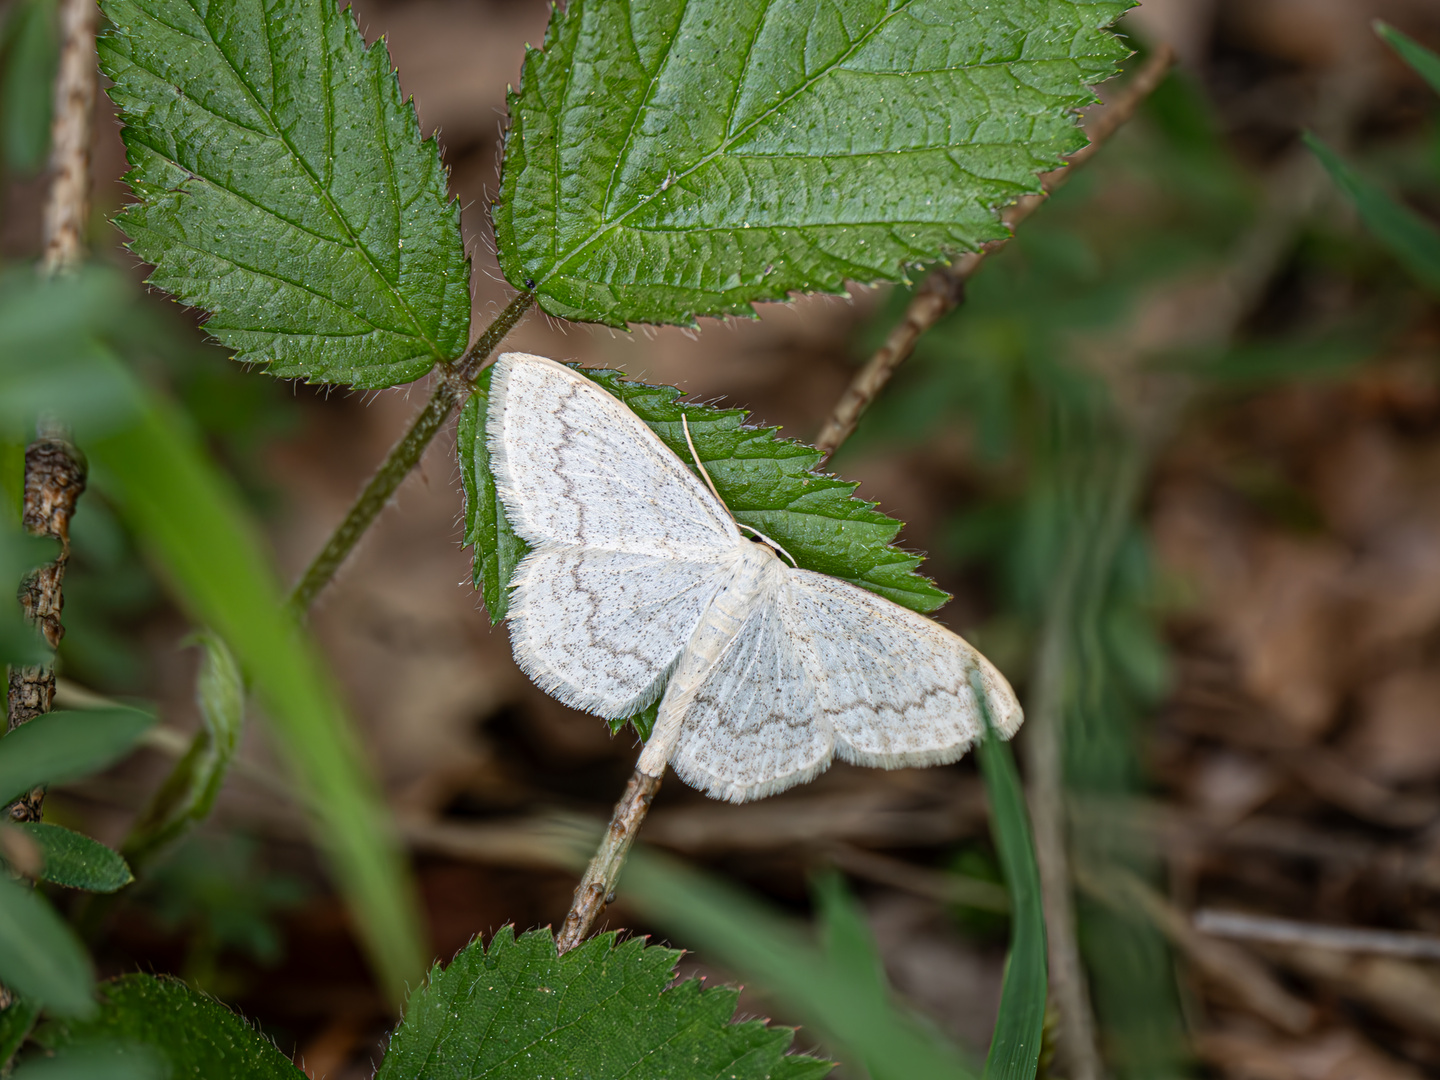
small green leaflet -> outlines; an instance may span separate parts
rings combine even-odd
[[[168,1080],[303,1080],[304,1075],[275,1045],[226,1007],[173,978],[131,974],[101,985],[101,1006],[94,1018],[83,1021],[49,1021],[34,1034],[37,1042],[48,1050],[77,1054],[107,1046],[126,1047],[135,1060],[163,1062],[159,1075]]]
[[[588,370],[582,372],[629,406],[683,461],[692,462],[680,418],[685,415],[698,454],[720,495],[737,520],[772,537],[790,553],[801,567],[847,580],[912,609],[928,613],[945,603],[950,597],[915,571],[922,559],[890,544],[903,524],[875,510],[875,505],[852,495],[858,484],[813,471],[822,455],[811,446],[776,436],[777,428],[745,426],[746,411],[680,403],[680,390],[628,380],[618,371]],[[506,615],[506,590],[513,568],[528,549],[510,530],[497,496],[483,440],[488,371],[462,413],[458,448],[466,495],[466,542],[475,545],[474,578],[495,623]]]
[[[133,876],[124,859],[109,847],[85,835],[57,825],[41,822],[32,822],[11,826],[29,838],[39,849],[42,859],[39,880],[86,891],[105,893],[114,892],[133,881]]]
[[[238,744],[244,718],[244,682],[238,663],[223,640],[211,632],[195,634],[194,641],[202,650],[201,668],[197,677],[196,698],[203,723],[183,758],[178,762],[132,828],[123,851],[138,863],[174,841],[207,816],[221,787]]]
[[[1006,235],[995,209],[1039,187],[1035,176],[1084,144],[1073,113],[1096,99],[1088,86],[1112,76],[1128,49],[1106,28],[1131,0],[698,0],[574,0],[553,12],[543,49],[528,50],[519,91],[511,96],[500,199],[493,212],[501,269],[515,288],[535,288],[542,308],[555,316],[623,325],[626,321],[688,323],[698,315],[750,314],[752,301],[782,299],[791,291],[843,292],[845,282],[901,281],[909,268]]]
[[[81,778],[106,767],[125,755],[155,722],[155,716],[134,709],[107,708],[81,711],[56,711],[36,717],[0,739],[0,801],[8,802],[37,786]]]
[[[352,15],[328,0],[220,0],[199,6],[182,0],[109,0],[102,7],[112,26],[99,41],[102,68],[114,82],[109,95],[120,109],[131,170],[126,178],[140,201],[117,218],[137,255],[156,266],[150,282],[211,314],[206,328],[243,361],[265,364],[273,374],[377,388],[413,380],[464,350],[469,332],[469,268],[436,139],[422,141],[413,105],[404,100],[384,44],[366,47]]]
[[[435,968],[427,984],[414,994],[375,1080],[467,1080],[482,1076],[493,1079],[623,1077],[642,1080],[818,1080],[830,1071],[831,1063],[788,1053],[795,1032],[758,1021],[732,1023],[739,991],[728,988],[703,989],[696,978],[671,986],[681,951],[645,945],[643,938],[617,943],[615,933],[601,934],[560,957],[548,929],[519,936],[508,925],[495,934],[487,951],[478,940],[462,951],[446,969]]]

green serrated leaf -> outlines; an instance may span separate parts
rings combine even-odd
[[[213,633],[199,633],[192,640],[202,648],[202,661],[197,679],[196,698],[203,723],[187,751],[157,791],[149,806],[140,816],[124,846],[125,853],[138,863],[170,844],[207,816],[221,787],[238,744],[244,718],[244,681],[238,663],[224,641]]]
[[[133,876],[124,858],[107,846],[78,832],[51,823],[31,822],[12,826],[28,837],[39,849],[43,859],[39,880],[91,892],[106,893],[114,892],[132,882]]]
[[[0,738],[0,802],[6,803],[37,786],[81,778],[106,767],[126,754],[155,722],[154,715],[132,709],[108,708],[82,711],[58,711],[39,716]]]
[[[637,1080],[818,1080],[830,1071],[830,1063],[787,1053],[795,1032],[758,1021],[732,1023],[739,992],[728,988],[703,989],[695,978],[672,986],[679,950],[645,946],[643,938],[617,943],[615,933],[601,934],[561,957],[548,930],[532,931],[517,938],[508,925],[495,934],[488,949],[474,941],[445,969],[435,968],[426,985],[411,998],[404,1020],[396,1032],[375,1080],[469,1080],[473,1077],[528,1079],[539,1076],[558,1078],[631,1077]]]
[[[7,875],[0,874],[0,983],[13,988],[54,1015],[89,1016],[95,1008],[92,992],[93,980],[89,958],[71,929],[56,913],[49,903],[27,884],[18,883]]]
[[[1392,198],[1383,188],[1359,174],[1328,146],[1311,133],[1306,133],[1303,140],[1320,161],[1336,185],[1356,207],[1365,223],[1385,248],[1423,284],[1433,291],[1440,291],[1440,231],[1415,212]]]
[[[33,173],[44,166],[49,151],[54,79],[59,57],[59,39],[55,0],[23,0],[10,6],[3,32],[0,36],[0,84],[0,159],[8,168],[21,173]]]
[[[995,209],[1038,187],[1037,174],[1084,144],[1073,113],[1096,99],[1087,86],[1110,77],[1128,50],[1105,27],[1130,5],[1129,0],[866,0],[772,2],[768,0],[662,0],[646,3],[578,1],[554,9],[543,50],[528,50],[519,92],[511,95],[500,200],[493,214],[501,269],[516,288],[534,286],[542,307],[553,315],[622,325],[628,321],[690,323],[697,315],[750,314],[752,301],[783,299],[791,290],[841,292],[846,281],[902,280],[908,268],[1006,235]]]
[[[367,48],[350,12],[339,12],[333,0],[221,0],[201,6],[182,0],[108,0],[102,7],[113,26],[98,42],[102,68],[114,82],[108,93],[120,110],[131,171],[126,177],[140,201],[117,218],[136,253],[156,267],[149,281],[211,314],[206,327],[242,361],[262,363],[273,374],[377,388],[415,379],[464,350],[469,328],[469,268],[436,139],[422,141],[414,108],[403,96],[383,42]]]
[[[161,1061],[165,1080],[301,1080],[305,1076],[275,1045],[229,1009],[173,978],[131,974],[102,984],[102,1005],[92,1019],[47,1022],[37,1030],[35,1040],[49,1051],[85,1051],[100,1044],[127,1048],[132,1055]]]
[[[797,441],[777,438],[777,428],[747,427],[745,410],[681,403],[679,389],[627,380],[619,371],[591,370],[582,372],[629,406],[683,461],[692,461],[680,418],[685,416],[698,454],[720,495],[737,520],[775,539],[805,568],[847,580],[912,609],[927,613],[947,602],[949,596],[915,571],[922,558],[890,545],[903,524],[877,511],[874,504],[852,496],[858,484],[813,470],[822,457],[818,451]],[[475,576],[495,622],[504,616],[504,586],[526,548],[512,533],[496,496],[484,449],[484,404],[473,404],[469,427],[462,429],[459,450],[463,468],[474,468],[474,477],[467,485],[467,541],[476,544]],[[514,555],[499,557],[481,546],[491,538],[508,536],[517,547]]]
[[[1436,93],[1440,93],[1440,56],[1388,24],[1378,20],[1373,24],[1377,34],[1391,46],[1413,70],[1425,80]]]

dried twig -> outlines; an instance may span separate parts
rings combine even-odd
[[[558,952],[564,952],[582,943],[597,918],[611,901],[625,860],[661,782],[660,777],[650,775],[637,768],[630,779],[624,794],[616,806],[605,834],[579,885],[557,941]]]
[[[1205,936],[1194,928],[1183,912],[1131,873],[1112,869],[1101,874],[1078,865],[1076,879],[1081,888],[1112,908],[1137,911],[1149,919],[1164,936],[1172,942],[1209,981],[1221,987],[1252,1012],[1290,1034],[1301,1034],[1314,1026],[1314,1009],[1282,987],[1262,964],[1243,949]]]
[[[1268,916],[1203,909],[1195,913],[1193,921],[1196,931],[1220,937],[1280,944],[1298,944],[1343,952],[1379,954],[1414,959],[1440,960],[1440,936],[1423,933],[1347,927],[1310,923]]]
[[[46,433],[26,448],[22,524],[31,535],[55,539],[61,544],[56,560],[28,574],[20,586],[19,596],[25,615],[53,652],[65,633],[60,618],[63,607],[62,583],[69,556],[69,523],[87,478],[84,459],[70,443],[56,434]],[[52,709],[55,690],[54,662],[35,665],[21,665],[10,668],[7,689],[7,711],[9,731]],[[14,821],[38,821],[41,817],[44,789],[38,788],[14,802],[6,813]]]
[[[853,379],[822,428],[814,444],[828,457],[852,435],[862,415],[899,367],[910,356],[920,336],[963,301],[965,283],[979,267],[987,255],[1006,243],[1003,239],[985,244],[980,250],[959,256],[950,264],[933,270],[913,297],[903,317],[879,349]],[[1042,194],[1027,195],[1005,209],[1000,218],[1011,230],[1032,213],[1069,178],[1074,168],[1086,162],[1134,113],[1165,77],[1174,61],[1173,50],[1162,45],[1113,100],[1093,115],[1086,129],[1090,142],[1069,158],[1066,165],[1041,175]]]
[[[43,214],[44,253],[41,266],[49,274],[76,267],[84,256],[84,233],[89,210],[90,164],[93,119],[97,89],[97,62],[95,44],[97,9],[94,0],[63,0],[60,9],[62,40],[51,137],[53,176]]]

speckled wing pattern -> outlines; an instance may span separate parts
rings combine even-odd
[[[498,491],[516,532],[533,547],[513,575],[509,622],[516,661],[539,686],[566,703],[606,717],[628,716],[660,695],[683,655],[692,669],[704,652],[686,651],[707,635],[714,644],[714,605],[734,607],[739,568],[750,548],[722,503],[627,407],[582,375],[543,357],[510,352],[496,361],[486,430]],[[759,798],[813,778],[834,758],[888,768],[958,760],[984,728],[969,680],[977,668],[995,726],[1008,738],[1021,723],[1020,707],[1004,678],[967,642],[931,620],[854,585],[777,562],[741,591],[755,603],[698,677],[678,694],[673,686],[660,710],[684,710],[670,762],[682,779],[716,797],[738,802]]]

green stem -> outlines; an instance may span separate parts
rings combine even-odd
[[[460,360],[446,367],[429,401],[401,440],[397,443],[298,582],[290,597],[290,605],[300,612],[306,611],[331,580],[420,458],[462,397],[468,393],[500,342],[515,327],[534,302],[534,293],[524,292],[515,297]]]

